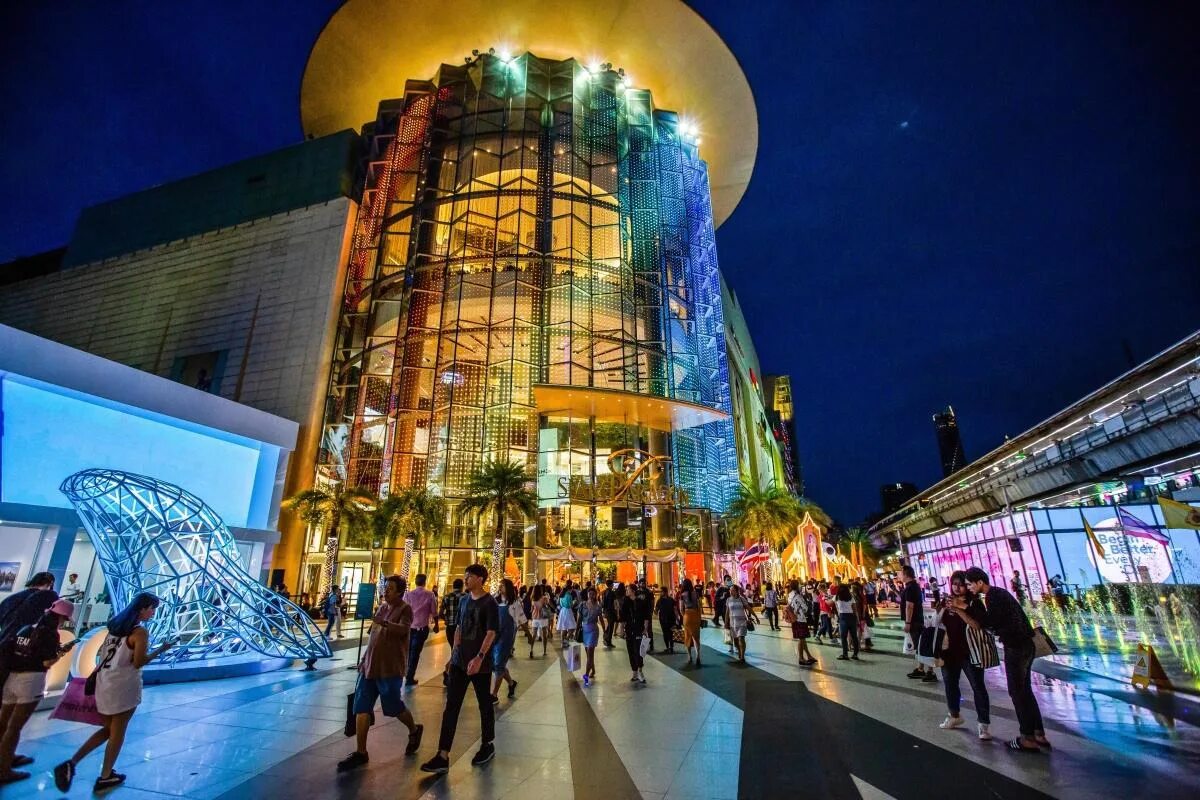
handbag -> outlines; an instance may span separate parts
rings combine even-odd
[[[357,692],[357,683],[356,689],[347,695],[346,721],[343,732],[346,737],[354,736],[356,733],[356,715],[354,711],[354,703]],[[369,712],[369,724],[373,726],[375,723],[375,718],[373,710]],[[361,682],[362,678],[361,672],[357,681]]]
[[[97,726],[104,726],[106,722],[104,717],[98,711],[94,694],[88,694],[85,690],[86,679],[74,676],[68,683],[60,700],[49,716],[54,719],[84,723]]]
[[[940,655],[945,645],[945,629],[939,626],[923,628],[917,644],[917,659],[920,663],[934,667],[941,667],[943,662]]]
[[[968,625],[965,629],[970,663],[975,666],[984,669],[994,668],[1000,666],[1000,659],[994,635],[981,628],[976,628]]]
[[[746,625],[747,632],[751,632],[755,630],[754,622],[748,619]]]
[[[569,671],[573,672],[581,669],[581,655],[582,647],[577,643],[571,645],[566,649],[565,654],[566,666]]]
[[[1059,649],[1041,625],[1034,628],[1032,640],[1034,648],[1034,657],[1043,657],[1055,654]]]

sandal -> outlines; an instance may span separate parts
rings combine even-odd
[[[1006,743],[1007,748],[1013,751],[1016,751],[1028,753],[1039,753],[1041,752],[1040,748],[1034,747],[1033,748],[1027,747],[1021,743],[1021,739],[1018,737],[1011,740]]]

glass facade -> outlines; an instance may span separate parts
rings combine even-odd
[[[649,91],[628,86],[619,72],[525,55],[508,60],[485,53],[462,66],[443,65],[431,82],[408,82],[404,98],[382,102],[370,135],[370,163],[350,256],[318,465],[319,479],[367,487],[383,495],[402,487],[423,485],[453,502],[464,494],[468,474],[486,459],[522,462],[532,474],[550,460],[569,471],[606,460],[614,448],[632,448],[670,457],[670,480],[696,509],[724,510],[736,485],[737,466],[729,420],[661,431],[559,415],[537,407],[536,385],[567,386],[684,401],[727,413],[731,402],[707,170],[688,127],[672,112],[655,109]],[[549,546],[578,525],[577,517],[545,497],[536,543]],[[451,524],[442,548],[473,550],[453,557],[474,560],[491,550],[490,534]],[[513,521],[512,547],[535,544]]]
[[[1107,583],[1200,584],[1200,531],[1167,529],[1158,505],[1119,505],[1133,524],[1123,527],[1115,505],[1023,510],[1004,517],[975,523],[962,528],[905,543],[905,547],[919,574],[944,580],[952,571],[979,565],[992,576],[994,584],[1007,586],[1013,570],[1020,570],[1035,599],[1046,593],[1048,579],[1059,575],[1072,591]],[[1096,551],[1083,527],[1084,518],[1094,530],[1104,554]],[[1009,541],[1020,541],[1021,551],[1014,551]]]

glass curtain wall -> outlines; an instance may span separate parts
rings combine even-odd
[[[381,102],[378,118],[368,129],[371,155],[350,257],[318,467],[318,481],[362,486],[386,495],[397,488],[423,485],[453,502],[464,495],[468,474],[486,459],[519,461],[535,473],[539,448],[539,421],[532,387],[547,384],[620,390],[694,402],[727,412],[730,402],[719,283],[706,167],[673,113],[654,109],[649,91],[628,87],[620,74],[607,67],[593,73],[575,60],[551,61],[527,55],[507,60],[485,53],[463,66],[443,65],[432,82],[408,82],[404,99]],[[676,479],[696,506],[723,511],[737,483],[731,424],[724,420],[669,436]],[[426,557],[435,549],[471,551],[466,563],[491,553],[491,527],[460,520],[453,512],[443,541],[426,543]],[[514,550],[526,546],[525,521],[511,520],[509,544]]]

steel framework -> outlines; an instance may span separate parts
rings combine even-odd
[[[163,601],[160,610],[147,626],[152,643],[180,636],[179,646],[165,652],[162,663],[186,663],[252,655],[309,659],[331,655],[329,646],[315,624],[299,607],[255,581],[245,570],[235,540],[219,516],[198,497],[177,486],[145,476],[113,470],[89,469],[70,475],[60,487],[76,509],[94,545],[115,609],[126,606],[138,592],[152,592]]]

